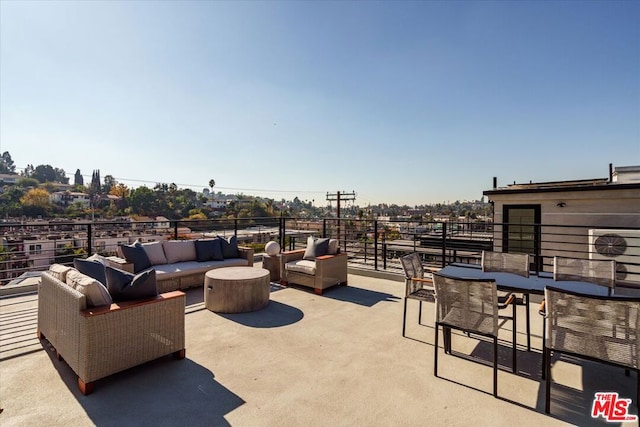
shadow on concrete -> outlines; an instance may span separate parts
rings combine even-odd
[[[187,358],[179,360],[166,356],[96,381],[93,393],[87,396],[82,395],[78,388],[76,375],[64,361],[55,359],[55,350],[50,348],[46,351],[56,369],[94,424],[100,426],[121,426],[125,425],[148,426],[186,425],[193,426],[228,426],[225,415],[244,404],[244,400],[219,383],[211,371]]]
[[[398,302],[403,299],[388,293],[373,291],[366,289],[349,286],[337,286],[326,290],[323,293],[323,297],[356,304],[368,307],[371,307],[380,302]]]
[[[258,328],[269,328],[280,327],[290,325],[299,321],[304,317],[304,313],[300,309],[275,301],[271,300],[265,308],[253,312],[228,314],[220,313],[216,314],[232,321],[249,327]]]

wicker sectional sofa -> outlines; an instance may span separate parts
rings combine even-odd
[[[237,252],[233,256],[222,259],[210,259],[198,261],[200,254],[196,249],[196,242],[208,241],[213,239],[205,239],[203,240],[168,240],[141,244],[148,255],[150,265],[156,272],[156,279],[158,291],[162,293],[176,290],[180,290],[203,285],[205,273],[209,270],[222,267],[241,266],[253,267],[254,249],[237,245]],[[120,256],[107,258],[110,265],[116,268],[130,272],[137,272],[133,262],[125,258],[124,253],[120,253]]]
[[[85,395],[92,392],[94,381],[135,366],[171,354],[180,359],[185,357],[185,293],[178,291],[160,294],[154,297],[116,303],[91,308],[87,296],[48,272],[43,272],[38,289],[38,337],[47,339],[55,350],[58,359],[63,358],[77,375],[80,391]]]

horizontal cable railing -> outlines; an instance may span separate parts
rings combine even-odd
[[[118,245],[169,239],[187,239],[237,236],[240,245],[251,246],[259,255],[268,241],[278,241],[283,250],[292,250],[305,248],[308,236],[337,238],[342,252],[348,253],[350,267],[402,273],[399,257],[417,251],[426,266],[438,268],[454,262],[478,264],[483,250],[530,253],[533,271],[553,271],[553,256],[592,259],[612,259],[617,261],[618,281],[640,284],[640,228],[618,228],[610,226],[587,227],[583,226],[539,224],[505,224],[486,222],[451,222],[406,220],[400,221],[342,218],[325,218],[315,219],[280,217],[252,218],[197,220],[134,221],[128,219],[88,222],[74,221],[0,222],[2,241],[0,248],[0,286],[15,280],[47,269],[54,263],[72,265],[75,257],[83,258],[95,253],[107,256],[117,255]]]

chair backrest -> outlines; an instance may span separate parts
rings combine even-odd
[[[491,279],[473,279],[452,277],[433,272],[433,279],[436,296],[436,321],[471,332],[476,332],[488,335],[497,336],[498,330],[498,302],[496,282]]]
[[[424,276],[424,272],[421,259],[417,252],[401,257],[400,260],[405,274],[405,278],[408,280],[412,278],[417,278],[422,279]]]
[[[525,277],[529,277],[529,255],[521,253],[510,253],[487,251],[482,251],[481,267],[484,272],[504,272],[519,275]]]
[[[640,299],[598,297],[565,291],[551,287],[545,287],[546,329],[546,347],[554,350],[568,352],[593,358],[603,361],[636,369],[640,368],[638,354],[640,347],[640,335],[638,331],[640,319]]]
[[[612,260],[599,260],[579,259],[555,256],[554,259],[554,280],[559,281],[584,281],[611,288],[615,288],[616,261]]]

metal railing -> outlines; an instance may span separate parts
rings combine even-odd
[[[72,264],[74,258],[87,256],[96,252],[106,256],[115,255],[118,245],[168,239],[203,238],[236,235],[240,245],[250,245],[259,254],[268,241],[277,240],[285,251],[305,248],[308,236],[338,238],[342,252],[348,253],[350,267],[402,273],[399,257],[412,252],[418,252],[426,266],[441,267],[454,262],[479,263],[482,250],[530,253],[533,271],[552,271],[554,256],[594,259],[615,259],[618,263],[618,277],[620,281],[640,284],[640,228],[621,229],[612,227],[594,227],[539,224],[520,225],[477,222],[388,221],[345,218],[328,218],[312,219],[279,217],[215,220],[133,221],[126,219],[111,221],[51,221],[0,223],[0,232],[3,236],[0,252],[0,285],[4,285],[26,273],[45,270],[53,263]]]

